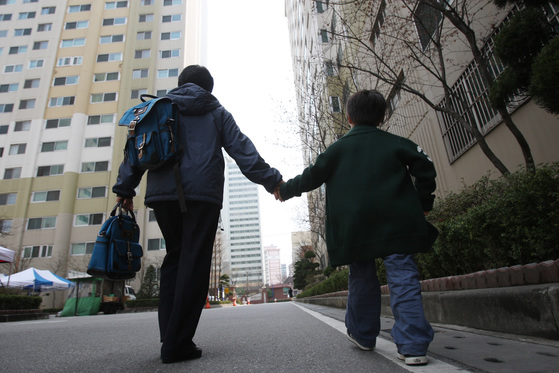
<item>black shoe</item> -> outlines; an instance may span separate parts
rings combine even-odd
[[[202,354],[202,350],[198,347],[194,347],[189,349],[183,353],[179,355],[171,357],[162,357],[162,360],[163,364],[167,364],[174,363],[182,361],[190,360],[200,358]]]

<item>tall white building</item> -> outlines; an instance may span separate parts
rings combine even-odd
[[[225,173],[225,181],[224,202],[222,212],[222,223],[228,243],[227,258],[229,270],[224,265],[224,272],[229,273],[233,284],[238,287],[244,288],[248,287],[250,292],[261,288],[264,280],[259,207],[258,185],[251,182],[243,175],[236,164],[228,158]]]
[[[265,278],[265,285],[271,285],[278,284],[282,283],[282,269],[281,262],[280,249],[274,245],[264,247]]]

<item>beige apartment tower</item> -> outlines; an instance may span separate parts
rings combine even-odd
[[[66,0],[0,0],[0,68],[2,72],[0,93],[0,244],[17,252],[17,266],[48,269],[63,277],[70,271],[85,271],[98,230],[115,204],[115,198],[111,191],[123,154],[126,130],[116,124],[126,109],[140,102],[140,94],[147,93],[161,96],[177,85],[177,79],[184,65],[203,62],[202,33],[203,6],[196,0],[140,0],[118,1]],[[164,243],[152,213],[143,206],[144,181],[138,188],[135,200],[136,216],[142,233],[141,242],[145,249],[144,268],[151,263],[158,266],[164,254]],[[11,269],[5,264],[0,266],[0,273],[7,273]]]

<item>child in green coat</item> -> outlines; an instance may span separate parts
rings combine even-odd
[[[386,269],[392,309],[395,319],[392,335],[398,349],[398,357],[410,366],[427,364],[426,352],[433,337],[433,330],[424,315],[418,271],[412,254],[428,250],[436,237],[436,230],[426,222],[425,216],[433,207],[436,173],[432,161],[418,145],[405,138],[378,129],[384,118],[387,105],[382,95],[375,90],[363,90],[352,95],[347,103],[347,112],[351,130],[317,157],[316,162],[305,169],[302,174],[282,184],[275,191],[276,199],[283,201],[326,184],[326,242],[331,266],[350,265],[348,302],[346,315],[347,338],[363,350],[373,350],[380,330],[380,287],[376,273],[375,258],[383,258]]]

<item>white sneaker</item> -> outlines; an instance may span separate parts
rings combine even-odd
[[[404,361],[406,365],[414,366],[415,365],[425,365],[429,362],[426,356],[405,356],[399,353],[397,355],[398,359],[402,360]]]
[[[358,342],[352,336],[348,331],[347,333],[347,339],[351,342],[353,343],[362,350],[366,351],[370,351],[374,350],[375,347],[366,347],[362,345]]]

